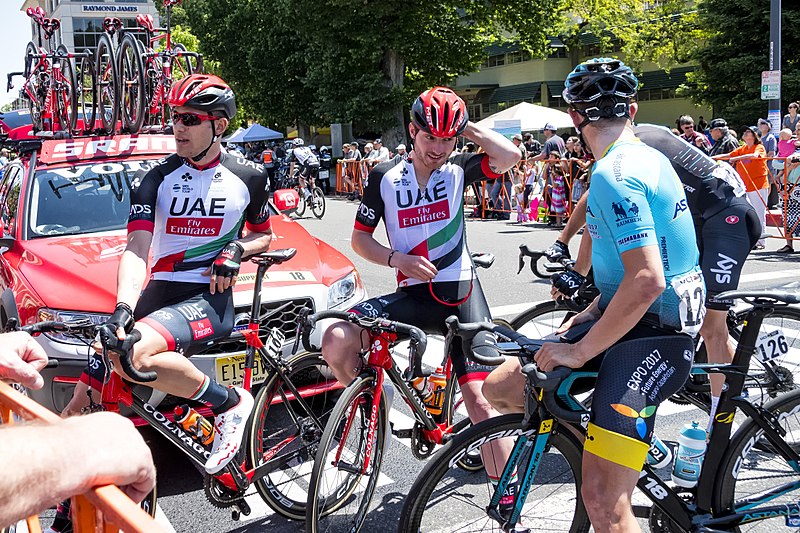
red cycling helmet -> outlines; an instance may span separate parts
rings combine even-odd
[[[411,118],[416,127],[436,137],[445,138],[456,137],[462,134],[467,125],[469,118],[465,102],[452,90],[444,87],[434,87],[420,94],[412,106]]]
[[[235,115],[237,110],[233,91],[222,79],[214,75],[200,74],[193,74],[178,81],[172,86],[168,99],[168,104],[173,107],[182,106],[190,107],[210,114],[214,112],[221,112],[226,118],[230,119]]]

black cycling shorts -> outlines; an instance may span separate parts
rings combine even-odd
[[[733,300],[721,300],[716,297],[723,292],[737,289],[743,265],[750,251],[761,236],[762,228],[754,208],[744,200],[731,205],[704,221],[696,229],[700,259],[700,264],[706,284],[706,305],[708,309],[727,310],[733,305]]]
[[[143,291],[134,311],[134,317],[137,322],[141,321],[154,329],[164,338],[170,351],[175,351],[188,357],[200,351],[217,340],[228,337],[233,330],[234,312],[232,289],[210,295],[209,284],[203,284],[169,281],[151,280]],[[101,389],[107,370],[101,356],[92,352],[89,358],[88,366],[82,375],[81,380],[97,390]]]
[[[640,323],[603,354],[590,360],[580,371],[598,371],[592,398],[590,423],[587,429],[586,451],[613,462],[639,471],[643,465],[652,436],[657,407],[682,387],[689,375],[694,355],[693,341],[689,336],[646,324]]]
[[[490,311],[478,279],[476,278],[469,298],[463,303],[456,307],[449,306],[439,303],[431,296],[428,284],[421,284],[399,288],[396,292],[366,300],[353,307],[351,311],[367,316],[383,316],[392,320],[416,326],[427,333],[444,335],[446,333],[445,320],[448,316],[455,315],[463,322],[491,321]],[[472,338],[462,338],[460,342],[453,342],[451,360],[460,384],[477,380],[483,381],[494,367],[481,365],[465,357],[463,353],[476,352],[487,357],[498,357],[496,335],[486,332],[480,332]],[[434,284],[434,292],[438,298],[444,301],[458,301],[458,294],[462,297],[468,293],[469,282],[444,282]]]
[[[315,179],[318,178],[320,166],[319,164],[311,164],[307,165],[301,165],[300,168],[299,175],[305,178],[311,178]]]

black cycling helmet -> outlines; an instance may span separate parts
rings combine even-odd
[[[594,58],[578,65],[566,78],[562,95],[567,103],[591,102],[605,96],[621,99],[629,99],[635,97],[638,86],[638,81],[631,68],[619,60],[611,58]]]

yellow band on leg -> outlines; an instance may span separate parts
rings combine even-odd
[[[649,447],[647,443],[604,429],[589,422],[587,429],[586,438],[584,445],[584,450],[597,456],[638,472],[642,469]]]

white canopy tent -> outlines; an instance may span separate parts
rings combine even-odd
[[[495,121],[500,120],[520,120],[522,131],[534,131],[543,129],[546,124],[551,124],[558,128],[574,128],[572,120],[568,114],[558,110],[532,104],[525,102],[516,105],[503,110],[479,121],[478,124],[485,127],[491,128],[495,127]]]

